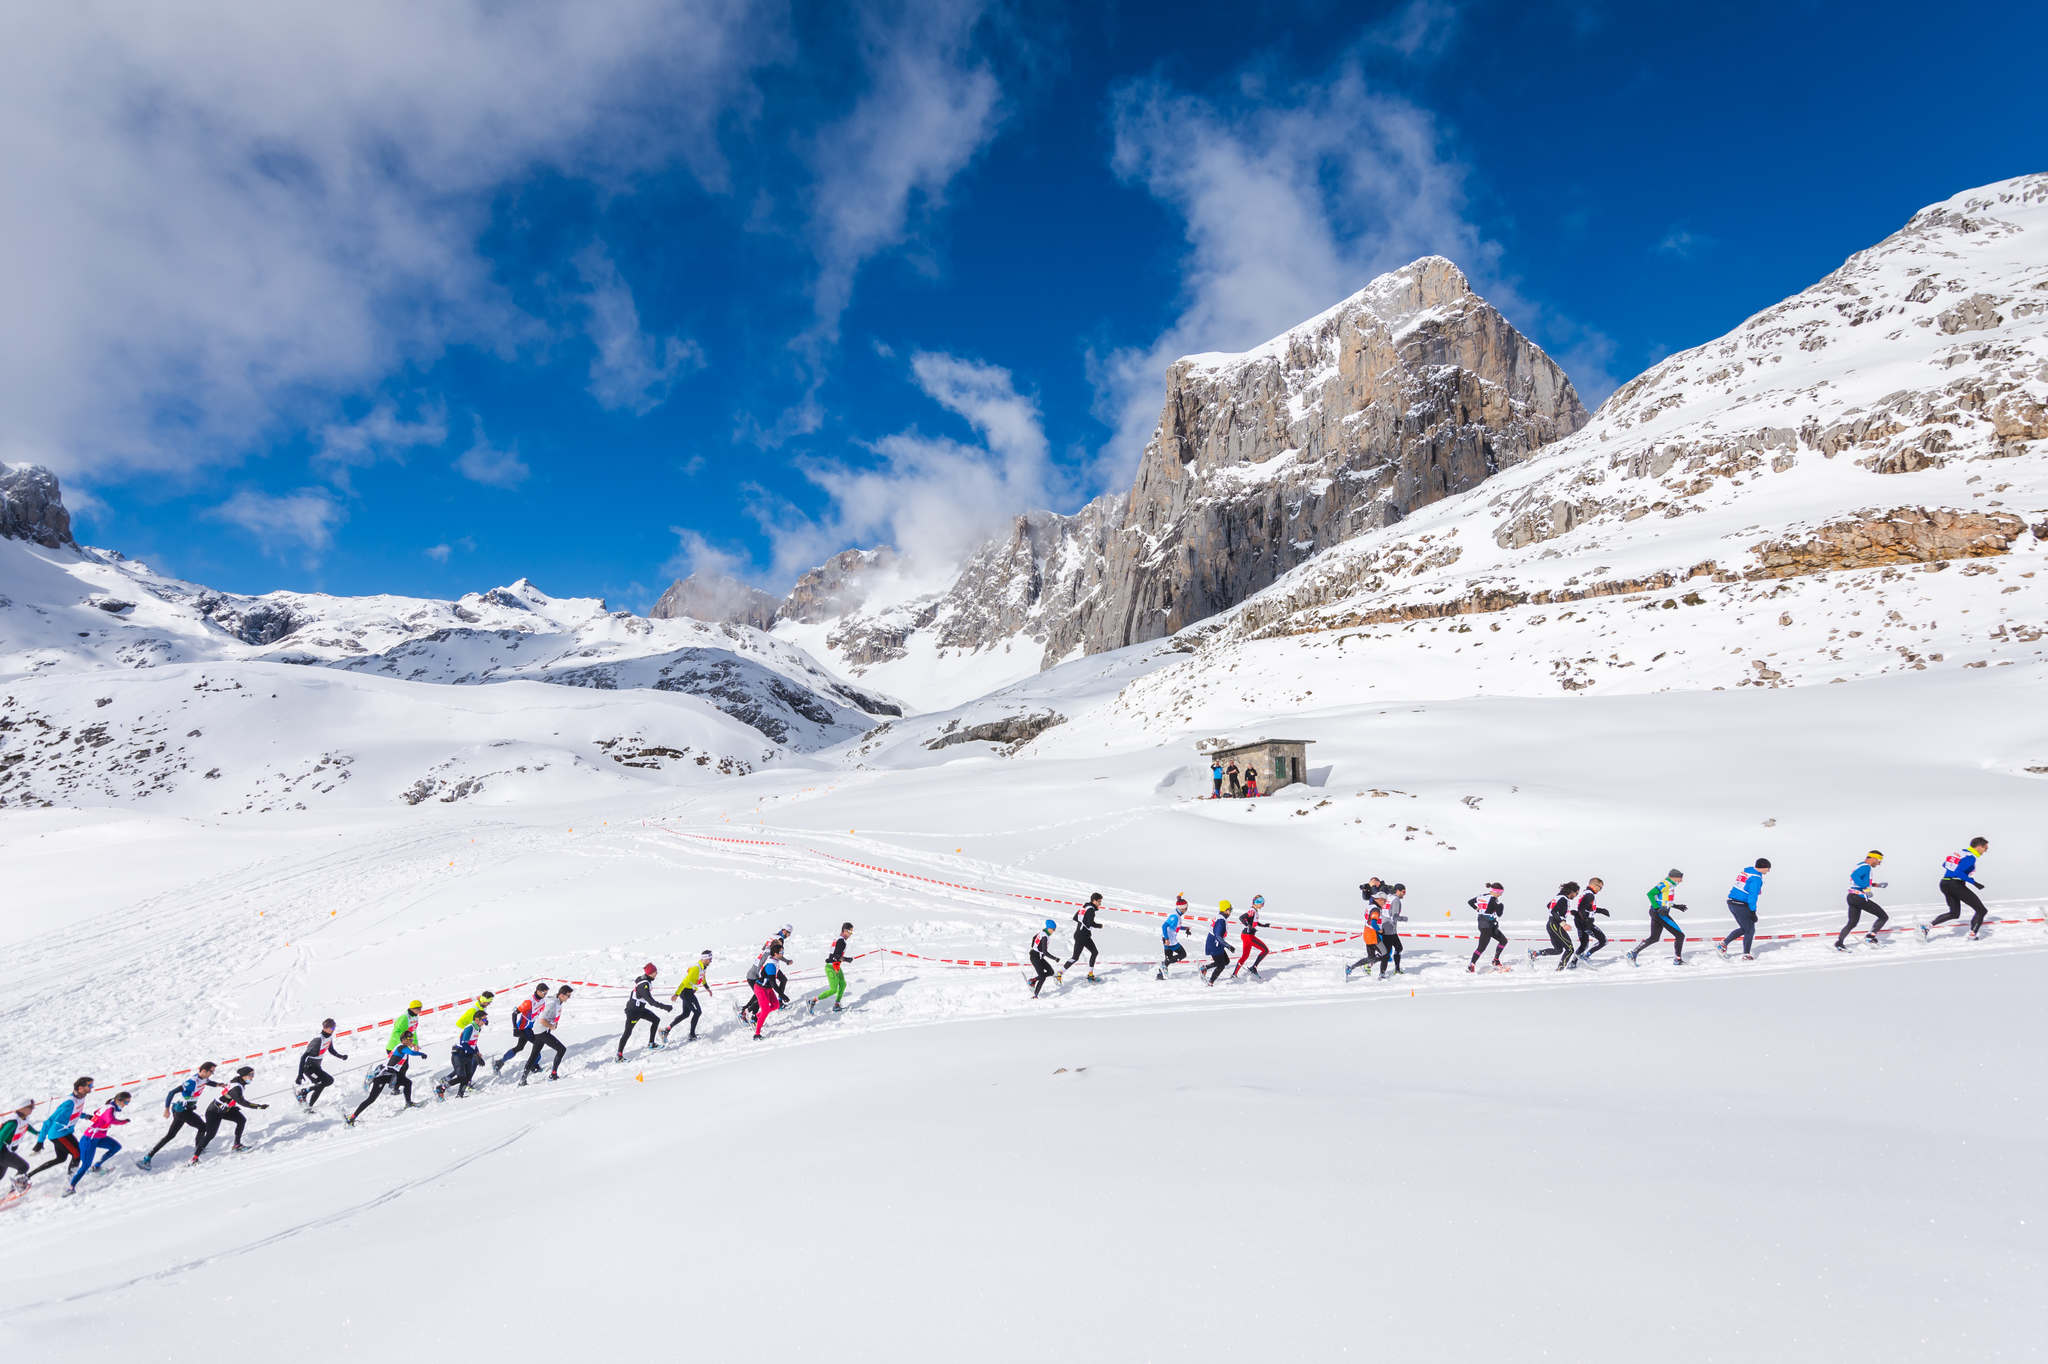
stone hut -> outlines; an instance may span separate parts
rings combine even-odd
[[[1201,749],[1204,761],[1226,766],[1235,761],[1240,769],[1251,768],[1258,772],[1261,794],[1268,794],[1293,783],[1307,781],[1306,746],[1315,741],[1292,739],[1261,739],[1241,744],[1221,745]]]

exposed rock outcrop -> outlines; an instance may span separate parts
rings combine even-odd
[[[715,623],[742,624],[765,630],[772,626],[781,603],[774,596],[725,575],[700,571],[672,584],[649,610],[648,615],[656,619],[688,618]]]
[[[2018,516],[1919,508],[1898,508],[1888,512],[1850,518],[1824,526],[1803,540],[1765,542],[1750,549],[1760,564],[1754,576],[1781,578],[1810,573],[2003,555],[2028,526]]]
[[[966,725],[949,726],[945,731],[925,743],[926,749],[935,750],[970,742],[987,742],[1003,745],[1005,756],[1010,756],[1047,730],[1066,722],[1067,716],[1048,711],[1007,716],[994,720]]]
[[[29,464],[0,464],[0,536],[28,540],[48,548],[76,548],[68,511],[63,505],[59,481],[52,471],[42,466]]]
[[[1476,293],[1451,261],[1430,256],[1377,280],[1329,312],[1244,355],[1188,357],[1170,369],[1160,425],[1140,464],[1124,523],[1110,544],[1104,597],[1048,640],[1048,657],[1061,658],[1074,644],[1091,653],[1160,637],[1245,600],[1321,550],[1473,486],[1584,425],[1589,417],[1564,372]]]

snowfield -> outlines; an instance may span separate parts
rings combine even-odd
[[[120,1337],[152,1357],[176,1348],[195,1309],[230,1315],[241,1338],[336,1360],[388,1343],[491,1350],[644,1312],[691,1323],[697,1348],[747,1348],[762,1323],[853,1358],[1212,1357],[1294,1347],[1328,1355],[1403,1347],[1448,1359],[1555,1351],[1562,1316],[1575,1358],[2028,1356],[2035,1328],[2014,1286],[2043,1270],[2040,1071],[2044,782],[1993,755],[2048,751],[2034,668],[1998,675],[1946,670],[1841,686],[1614,698],[1489,699],[1299,716],[1321,784],[1254,803],[1192,799],[1191,758],[1137,743],[1023,762],[979,752],[907,771],[769,770],[675,799],[171,821],[23,811],[0,827],[0,865],[17,894],[0,981],[0,1073],[52,1095],[80,1068],[114,1082],[303,1041],[322,1013],[372,1026],[414,995],[433,1005],[537,979],[590,981],[569,1006],[563,1080],[522,1090],[505,1080],[411,1114],[382,1099],[352,1132],[338,1122],[382,1033],[344,1040],[344,1078],[309,1121],[283,1095],[296,1052],[260,1058],[252,1152],[137,1172],[125,1157],[156,1142],[165,1079],[140,1086],[126,1154],[66,1202],[49,1176],[2,1216],[20,1256],[0,1292],[0,1329],[31,1348]],[[774,1015],[757,1045],[717,992],[698,1043],[612,1061],[624,988],[647,959],[670,981],[707,945],[725,982],[785,919],[805,988],[841,919],[857,923],[856,960],[845,1016]],[[1688,871],[1690,966],[1599,958],[1587,971],[1466,975],[1467,898],[1485,878],[1507,882],[1512,961],[1540,939],[1541,900],[1561,879],[1605,875],[1617,938],[1640,935],[1642,891],[1674,862]],[[1406,975],[1346,981],[1355,943],[1276,953],[1261,981],[1153,980],[1161,912],[1181,890],[1200,907],[1267,894],[1277,949],[1349,935],[1369,873],[1412,885]],[[1995,841],[1983,872],[1998,922],[1979,943],[1907,933],[1837,956],[1842,878],[1868,845],[1883,846],[1896,926],[1928,914],[1939,857],[1978,831]],[[1018,961],[1034,924],[1094,888],[1110,897],[1103,976],[1028,996],[1019,968],[943,965],[939,959]],[[1762,907],[1770,940],[1751,964],[1716,959],[1723,880],[1760,852],[1778,863]],[[452,1013],[429,1014],[422,1081],[444,1069]],[[542,1290],[526,1312],[495,1301],[499,1277]],[[508,1047],[504,1000],[485,1050]]]
[[[136,1092],[120,1156],[67,1199],[56,1171],[1,1207],[0,1341],[21,1354],[360,1360],[373,1353],[810,1354],[851,1359],[2009,1360],[2041,1355],[2048,956],[2048,177],[2031,176],[1938,204],[1816,287],[1626,386],[1586,428],[1469,491],[1327,550],[1240,605],[1168,639],[1037,668],[1022,642],[962,655],[921,640],[868,674],[900,702],[834,674],[829,580],[803,630],[640,619],[517,584],[451,602],[216,594],[46,533],[0,547],[0,1098],[59,1096],[79,1073]],[[432,1101],[461,1005],[497,990],[485,1055],[510,1047],[510,1009],[538,981],[574,983],[559,1081],[489,1075],[469,1097]],[[177,1142],[144,1172],[172,1080],[206,1059],[258,1066],[247,1154]],[[628,986],[653,961],[662,1000],[702,948],[717,954],[700,1038],[614,1060]],[[1268,737],[1309,739],[1308,779],[1256,801],[1208,800],[1207,746]],[[1576,970],[1528,958],[1558,884],[1601,877],[1611,946]],[[1201,942],[1218,900],[1270,902],[1263,974],[1202,983]],[[1062,947],[1089,890],[1108,897],[1097,981],[1076,969],[1032,998],[1022,958],[1047,916]],[[1409,885],[1401,975],[1349,978],[1367,876]],[[387,1096],[345,1128],[393,1015],[425,1000],[415,1111]],[[1933,917],[1942,859],[1981,834],[1989,922],[1978,940]],[[753,1041],[736,980],[784,922],[799,988]],[[1622,956],[1646,928],[1645,890],[1682,869],[1686,962]],[[340,1082],[310,1116],[288,1094],[298,1050],[328,1014],[342,1023]],[[1770,858],[1754,960],[1720,957],[1726,887],[1756,857]],[[1876,848],[1887,931],[1835,951],[1849,871]],[[1474,893],[1504,883],[1509,971],[1470,973]],[[842,921],[855,923],[848,1013],[803,1012]],[[1193,902],[1191,960],[1157,979],[1163,921],[1178,892]]]

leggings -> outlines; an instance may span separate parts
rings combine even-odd
[[[202,1153],[218,1134],[221,1125],[225,1122],[232,1123],[235,1129],[232,1143],[237,1149],[241,1146],[246,1120],[237,1108],[215,1108],[209,1112],[206,1126],[197,1139],[194,1152],[195,1158]]]
[[[1757,918],[1756,912],[1743,901],[1729,900],[1726,906],[1738,925],[1720,943],[1723,952],[1738,936],[1742,941],[1743,952],[1746,957],[1752,954]]]
[[[29,1172],[28,1162],[10,1148],[0,1147],[0,1174],[11,1172],[18,1177],[25,1179]]]
[[[458,1097],[462,1096],[471,1082],[480,1062],[480,1053],[473,1048],[457,1047],[451,1050],[451,1067],[440,1083],[444,1086],[452,1084],[458,1088]]]
[[[316,1061],[301,1063],[296,1079],[301,1082],[311,1081],[310,1089],[305,1098],[305,1104],[310,1109],[324,1091],[334,1083],[333,1077]]]
[[[1208,983],[1212,985],[1219,979],[1224,969],[1230,963],[1230,954],[1227,948],[1210,954],[1210,966],[1205,972]]]
[[[1866,896],[1852,891],[1847,896],[1848,919],[1837,938],[1836,946],[1843,946],[1849,933],[1856,928],[1863,914],[1867,912],[1875,917],[1870,931],[1874,934],[1883,928],[1889,918],[1886,911]]]
[[[494,1069],[501,1069],[515,1058],[521,1051],[530,1047],[535,1049],[536,1058],[538,1045],[532,1030],[515,1028],[514,1033],[515,1041],[513,1046],[498,1059]]]
[[[1233,976],[1247,966],[1255,972],[1268,953],[1267,947],[1254,933],[1242,933],[1241,939],[1240,953],[1237,966],[1232,972]],[[1255,960],[1251,955],[1254,948],[1258,952]]]
[[[662,1029],[664,1038],[679,1024],[688,1018],[689,1022],[687,1034],[691,1039],[695,1037],[698,1022],[702,1015],[702,1009],[696,998],[695,988],[683,988],[677,996],[677,1011],[674,1018]]]
[[[1036,973],[1031,982],[1031,987],[1034,997],[1038,996],[1044,980],[1055,974],[1053,965],[1043,953],[1034,951],[1029,954],[1030,963]]]
[[[368,1094],[351,1116],[351,1122],[360,1117],[363,1112],[375,1102],[388,1086],[404,1099],[409,1107],[412,1102],[412,1090],[409,1077],[404,1072],[392,1072],[376,1076]]]
[[[1497,919],[1494,915],[1483,913],[1477,916],[1477,926],[1479,930],[1479,941],[1471,956],[1471,964],[1475,965],[1490,942],[1497,941],[1494,958],[1496,965],[1500,961],[1501,955],[1508,943],[1505,933],[1500,929]]]
[[[1347,967],[1347,972],[1353,971],[1362,966],[1368,967],[1379,960],[1381,950],[1378,941],[1367,942],[1365,955]]]
[[[96,1155],[104,1156],[99,1162],[102,1166],[105,1161],[121,1149],[121,1143],[110,1136],[87,1136],[81,1140],[81,1158],[77,1167],[70,1174],[70,1184],[75,1186],[83,1175],[93,1169]]]
[[[1175,942],[1169,942],[1164,945],[1164,957],[1161,968],[1163,970],[1171,965],[1186,959],[1188,955],[1187,948],[1182,944]]]
[[[564,1059],[566,1050],[563,1044],[550,1033],[536,1033],[533,1039],[533,1046],[524,1072],[530,1075],[539,1071],[543,1048],[552,1048],[555,1057],[549,1067],[551,1076],[556,1073],[560,1063]]]
[[[625,1013],[626,1023],[616,1050],[622,1055],[629,1044],[638,1023],[644,1020],[648,1025],[648,1039],[651,1046],[657,1039],[656,1028],[660,1021],[657,1013],[635,1002],[628,1005]]]
[[[773,988],[765,984],[758,984],[753,987],[759,1008],[755,1024],[755,1038],[762,1036],[762,1029],[771,1013],[779,1009],[782,1005]]]
[[[822,1003],[829,999],[843,1005],[846,987],[843,968],[828,964],[825,968],[827,979],[827,987],[815,998],[814,1003]]]
[[[1571,963],[1574,951],[1571,937],[1562,918],[1554,917],[1546,921],[1546,930],[1551,946],[1534,952],[1533,956],[1538,957],[1555,955],[1560,957],[1558,969],[1563,970]]]
[[[1974,934],[1979,930],[1987,914],[1987,909],[1966,881],[1958,878],[1943,878],[1938,887],[1948,906],[1947,911],[1930,921],[1930,926],[1937,925],[1960,918],[1962,904],[1968,904],[1974,911],[1970,924],[1970,932]]]
[[[50,1160],[28,1172],[32,1177],[67,1161],[75,1164],[79,1158],[79,1147],[76,1137],[67,1135],[56,1139],[52,1144],[56,1153]]]
[[[170,1126],[164,1135],[149,1152],[148,1158],[152,1159],[168,1144],[177,1137],[182,1129],[188,1126],[192,1128],[199,1138],[203,1141],[206,1130],[206,1123],[192,1108],[174,1110]]]
[[[1682,958],[1686,936],[1674,920],[1667,914],[1660,911],[1653,913],[1650,931],[1648,935],[1631,954],[1638,953],[1646,947],[1657,942],[1668,927],[1673,939],[1674,959]]]
[[[1380,976],[1385,977],[1390,963],[1395,972],[1400,972],[1403,948],[1402,938],[1397,934],[1384,928],[1381,931],[1381,941]]]
[[[1076,928],[1071,955],[1062,969],[1071,968],[1080,958],[1083,952],[1087,953],[1089,960],[1089,970],[1093,971],[1098,959],[1098,950],[1090,930]]]
[[[1592,914],[1574,911],[1574,920],[1577,931],[1577,950],[1580,956],[1588,958],[1606,946],[1608,941],[1607,936],[1596,924]],[[1588,944],[1589,940],[1595,944],[1589,949]]]

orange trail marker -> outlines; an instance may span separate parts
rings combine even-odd
[[[644,1082],[644,1072],[640,1072],[635,1075],[636,1082]]]

